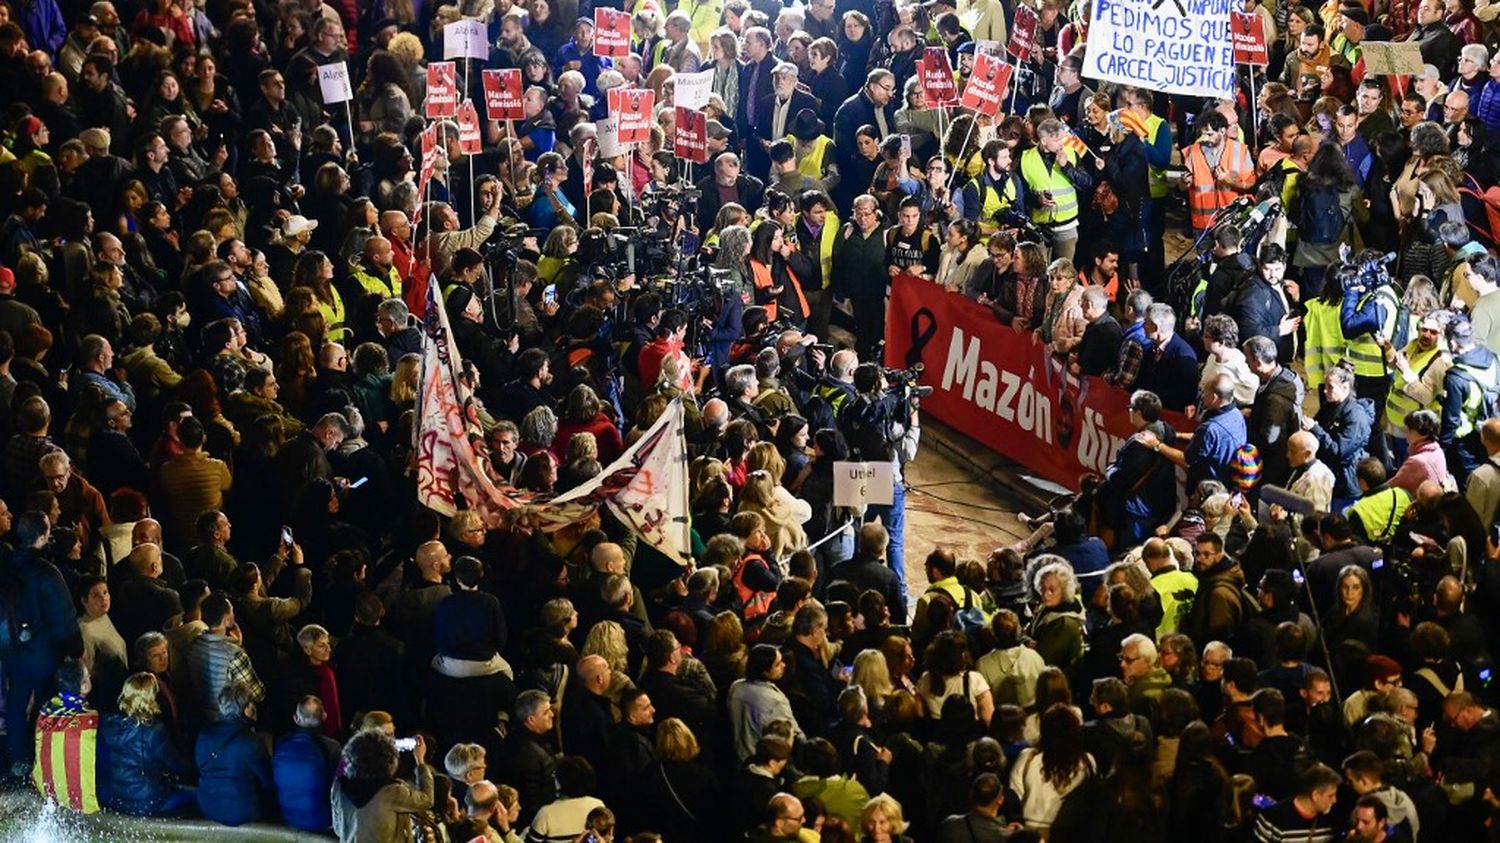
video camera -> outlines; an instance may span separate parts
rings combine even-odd
[[[1345,290],[1361,293],[1390,284],[1392,280],[1389,269],[1397,257],[1396,253],[1381,254],[1379,250],[1365,249],[1351,256],[1346,245],[1342,250],[1341,257],[1353,271],[1353,277],[1348,279],[1345,284]]]
[[[1017,242],[1032,242],[1042,245],[1051,245],[1052,241],[1050,232],[1034,224],[1026,214],[1014,208],[1008,208],[996,212],[993,216],[994,221],[1002,228],[1011,228],[1017,231]]]

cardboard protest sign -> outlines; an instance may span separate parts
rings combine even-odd
[[[958,101],[957,85],[946,50],[941,47],[929,47],[924,50],[920,65],[921,86],[928,106],[933,107],[952,104]]]
[[[485,22],[477,20],[465,19],[446,24],[443,31],[444,43],[443,54],[445,59],[470,59],[487,60],[489,56],[489,45]]]
[[[453,62],[431,62],[427,68],[427,93],[424,105],[424,115],[430,119],[452,117],[456,114],[458,99],[455,66]]]
[[[675,108],[674,152],[677,158],[696,163],[706,163],[708,159],[707,136],[707,116],[703,111],[679,106]]]
[[[1020,62],[1028,61],[1034,48],[1039,19],[1037,11],[1031,6],[1018,4],[1015,10],[1013,27],[1006,50]]]
[[[459,128],[459,139],[461,151],[466,155],[474,155],[480,153],[482,149],[482,137],[477,110],[472,101],[466,98],[461,105],[456,115]]]
[[[695,73],[675,74],[672,78],[674,86],[673,106],[693,109],[701,109],[707,107],[712,90],[712,84],[715,71],[711,69]]]
[[[960,103],[961,107],[976,111],[992,117],[998,113],[1013,71],[1013,67],[988,54],[976,54],[973,72],[966,85]]]
[[[620,138],[619,117],[611,115],[595,121],[597,154],[607,159],[617,157],[624,154],[625,150],[621,143]]]
[[[434,173],[441,145],[439,141],[439,124],[433,123],[428,125],[421,135],[421,158],[419,167],[418,186],[419,195],[426,197],[427,187]]]
[[[619,141],[623,146],[648,141],[650,134],[649,130],[653,113],[655,93],[648,89],[635,89],[613,88],[608,93],[609,114],[618,119]]]
[[[481,72],[488,118],[492,120],[517,120],[524,119],[522,100],[521,71],[517,69],[486,69]]]
[[[631,15],[627,12],[606,8],[594,8],[595,36],[593,50],[594,54],[601,57],[624,57],[629,54],[631,31]]]
[[[1268,51],[1264,24],[1259,14],[1235,11],[1231,13],[1232,17],[1231,29],[1234,48],[1234,63],[1264,67],[1268,65]]]
[[[1386,76],[1420,75],[1424,63],[1419,44],[1410,42],[1362,42],[1361,49],[1366,75]]]
[[[324,105],[330,105],[350,101],[353,97],[347,65],[343,60],[318,67],[319,83]]]
[[[1221,98],[1234,96],[1236,80],[1233,43],[1230,34],[1230,13],[1243,7],[1237,0],[1097,0],[1088,34],[1084,72],[1085,77],[1175,94]]]

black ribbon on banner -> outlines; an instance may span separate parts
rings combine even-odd
[[[935,336],[937,331],[937,321],[935,316],[929,308],[923,307],[915,311],[910,319],[911,345],[906,355],[905,361],[907,368],[913,368],[920,364],[924,365],[923,354],[925,348]]]

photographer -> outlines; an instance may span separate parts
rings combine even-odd
[[[998,220],[1001,214],[1012,209],[1024,208],[1024,188],[1020,179],[1012,170],[1013,149],[1001,140],[994,140],[984,145],[981,154],[986,167],[978,177],[968,181],[959,192],[959,204],[963,218],[979,223],[982,234],[991,234],[1000,229]]]
[[[906,600],[903,545],[905,518],[905,495],[902,466],[915,458],[920,438],[917,399],[909,372],[900,373],[889,385],[886,371],[876,364],[866,362],[855,369],[852,380],[856,394],[839,417],[839,428],[848,442],[852,460],[892,463],[894,483],[892,505],[868,505],[865,514],[865,521],[881,520],[890,536],[887,562],[902,581],[902,601]],[[839,355],[835,355],[835,368],[839,361]]]

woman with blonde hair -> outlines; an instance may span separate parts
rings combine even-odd
[[[623,628],[618,622],[606,620],[597,622],[590,628],[581,652],[581,656],[597,655],[603,658],[614,673],[628,677],[628,648]]]
[[[127,678],[118,698],[119,712],[104,715],[99,728],[100,758],[105,761],[98,773],[107,795],[103,805],[114,811],[139,816],[164,816],[178,813],[195,804],[194,792],[177,783],[190,772],[189,766],[176,752],[168,729],[161,719],[161,710],[157,700],[158,680],[150,672],[139,672]]]
[[[907,827],[900,803],[888,794],[882,793],[871,798],[866,804],[860,815],[861,843],[911,843],[912,839],[903,833]]]
[[[397,362],[392,378],[388,395],[397,410],[397,414],[414,406],[417,395],[422,358],[414,352],[402,356]]]
[[[884,654],[877,649],[866,649],[856,655],[853,664],[850,685],[862,688],[865,693],[872,720],[880,722],[887,698],[897,690],[891,679],[889,667]]]
[[[766,529],[772,543],[769,553],[774,558],[782,558],[807,544],[807,536],[801,525],[811,516],[810,506],[799,501],[806,509],[805,513],[794,509],[776,492],[779,488],[767,470],[748,471],[745,484],[742,490],[738,512],[753,512],[758,514],[766,521]]]
[[[701,761],[699,743],[692,730],[680,719],[668,716],[658,727],[655,747],[657,760],[650,764],[642,774],[638,792],[642,796],[641,815],[651,817],[665,840],[705,840],[712,838],[709,829],[718,827],[721,795],[718,779],[712,769]]]

